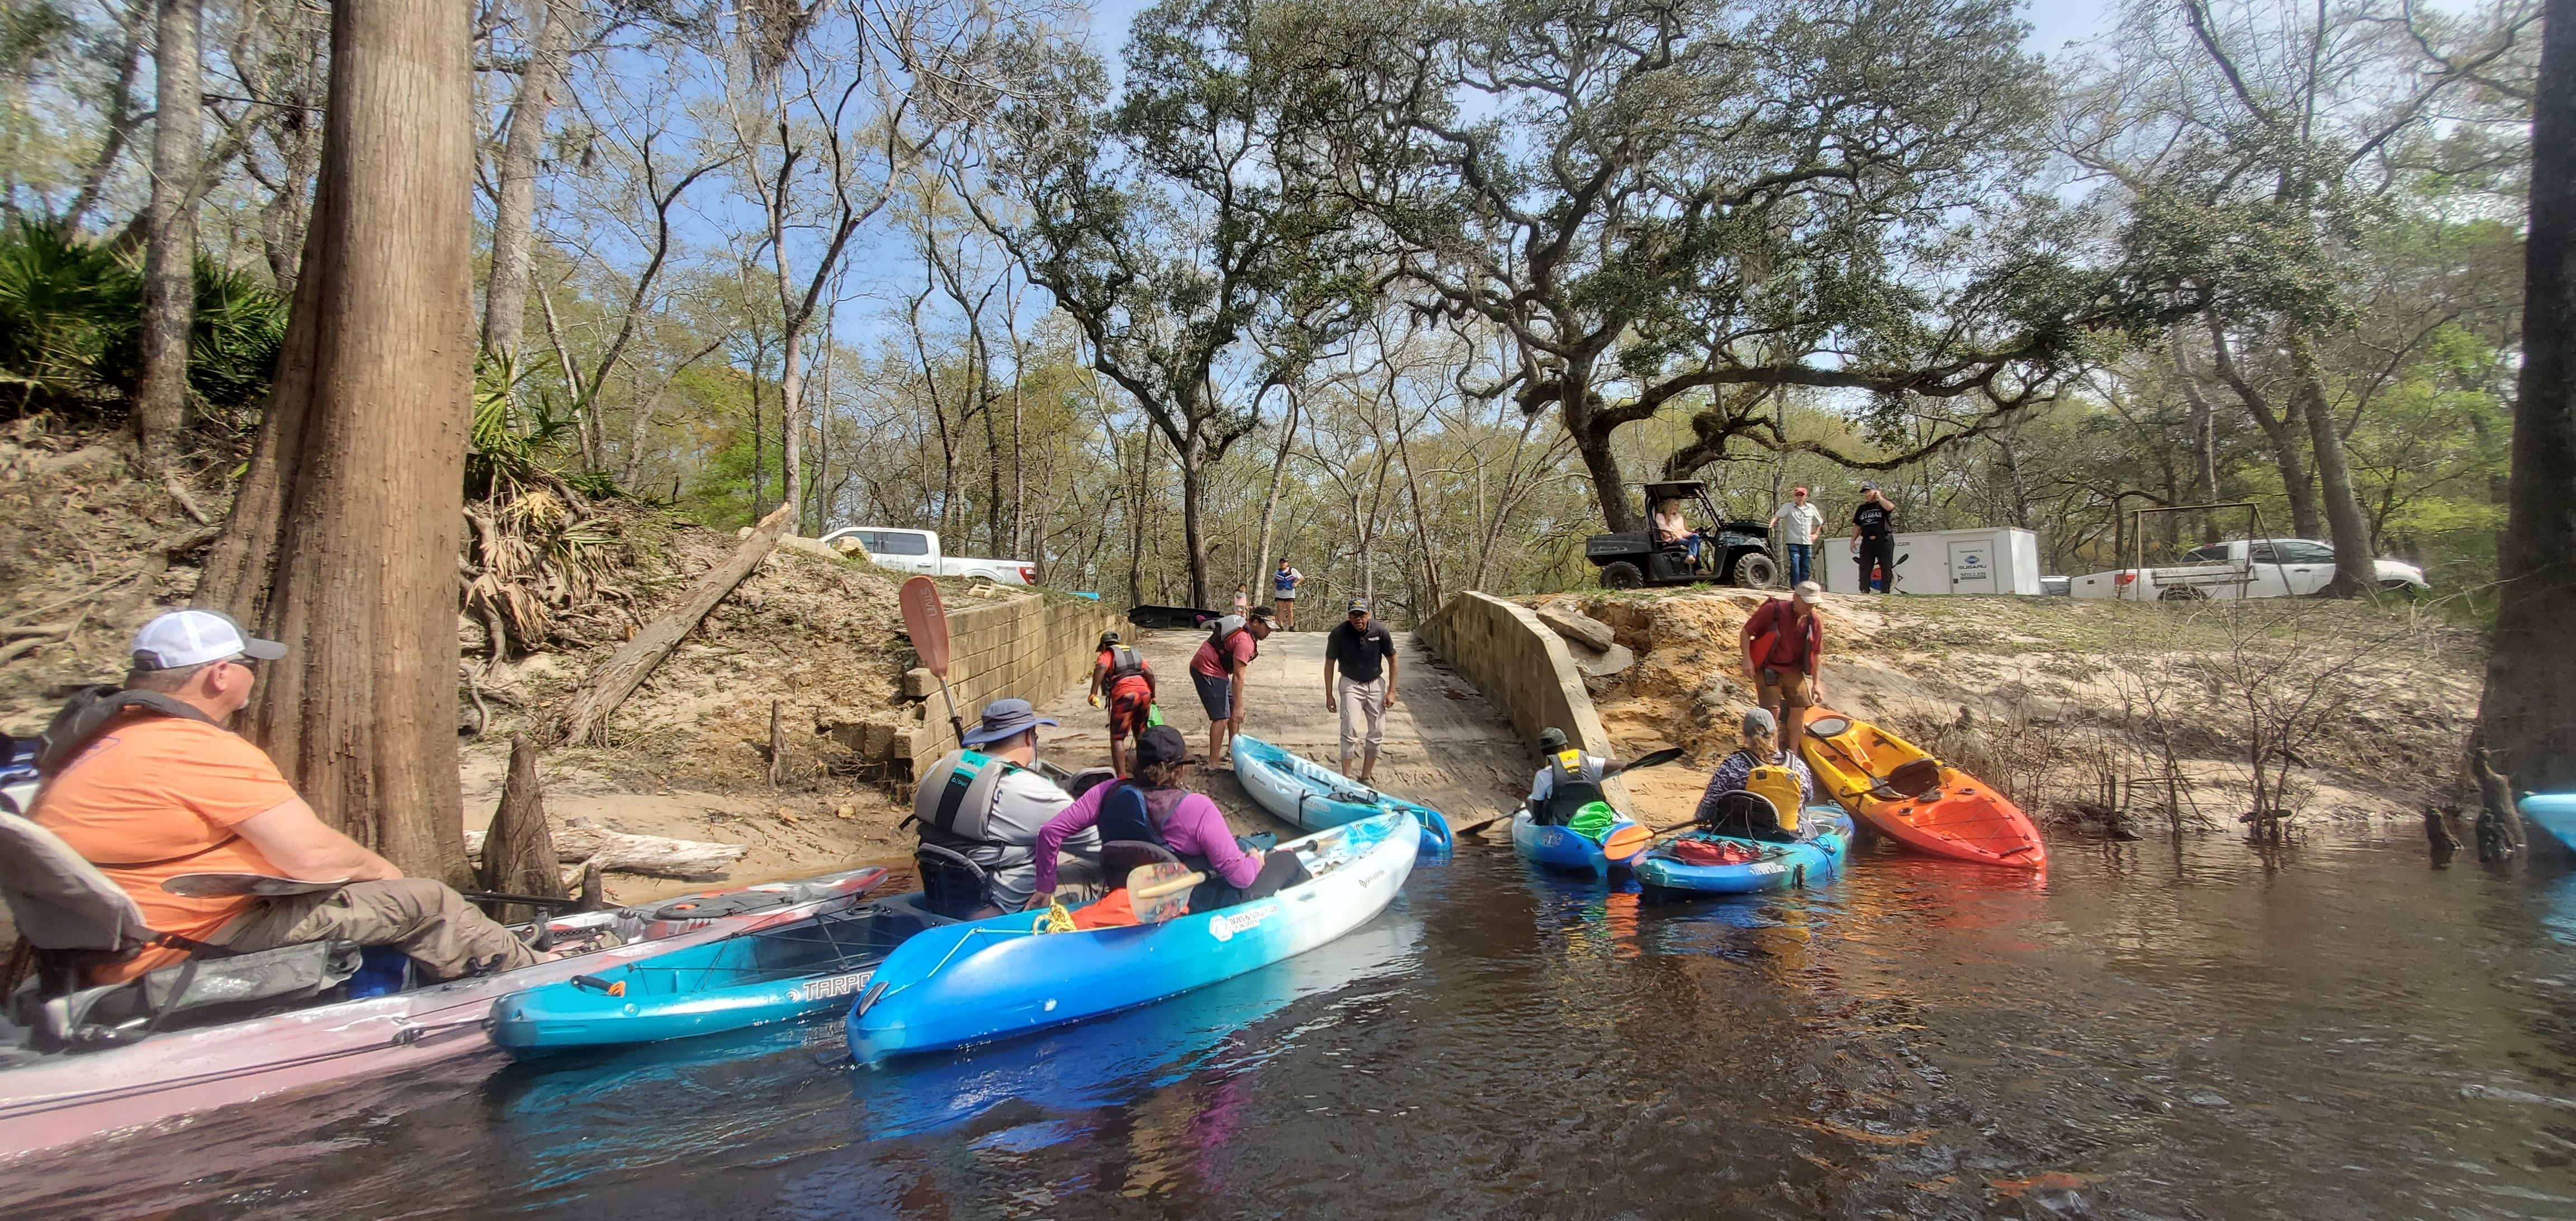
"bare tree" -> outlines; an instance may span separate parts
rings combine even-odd
[[[141,333],[143,374],[132,405],[131,424],[146,462],[165,463],[174,455],[187,408],[189,339],[194,317],[194,272],[196,229],[192,192],[201,167],[203,125],[201,101],[203,13],[201,0],[160,0],[155,54],[156,94],[151,200],[145,224],[147,236]]]

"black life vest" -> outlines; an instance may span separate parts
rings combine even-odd
[[[1204,854],[1184,854],[1175,849],[1163,835],[1146,802],[1144,790],[1133,782],[1122,780],[1103,797],[1096,827],[1104,844],[1115,841],[1133,841],[1153,844],[1170,852],[1191,870],[1214,877],[1212,866]],[[1124,879],[1111,879],[1114,885]]]
[[[1532,810],[1533,818],[1543,825],[1564,825],[1587,804],[1604,800],[1604,794],[1599,784],[1585,776],[1583,751],[1570,748],[1549,757],[1548,766],[1552,783],[1545,810]]]

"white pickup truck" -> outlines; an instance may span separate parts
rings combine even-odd
[[[2311,595],[2326,587],[2336,573],[2332,546],[2311,540],[2274,539],[2254,541],[2240,540],[2203,546],[2184,554],[2184,565],[2103,572],[2072,578],[2070,591],[2074,597],[2172,601],[2225,600]],[[2409,593],[2430,588],[2419,567],[2381,558],[2374,563],[2382,589]]]
[[[846,527],[827,532],[817,541],[836,546],[843,540],[850,540],[880,567],[899,572],[991,581],[996,584],[1023,586],[1035,584],[1036,567],[1025,561],[950,556],[943,553],[939,535],[934,531],[887,527]]]

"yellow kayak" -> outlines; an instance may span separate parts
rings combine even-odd
[[[1800,752],[1830,796],[1858,818],[1907,847],[1934,856],[2016,868],[2044,868],[2047,850],[2035,827],[2019,808],[2001,793],[1882,728],[1821,708],[1810,708]]]

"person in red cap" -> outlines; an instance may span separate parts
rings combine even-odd
[[[1823,520],[1821,510],[1809,501],[1809,488],[1799,485],[1793,489],[1791,503],[1779,507],[1769,522],[1773,529],[1781,529],[1783,521],[1788,523],[1782,533],[1787,561],[1787,580],[1793,586],[1810,580],[1813,550],[1820,537]]]
[[[138,632],[119,706],[50,747],[45,766],[51,775],[31,814],[134,898],[149,928],[170,938],[130,958],[90,970],[93,984],[117,983],[184,957],[191,942],[246,952],[326,940],[399,947],[433,981],[530,966],[539,955],[435,879],[414,878],[320,819],[260,748],[222,727],[249,700],[259,664],[285,657],[285,645],[246,634],[221,612],[190,609],[161,614]],[[246,874],[340,884],[309,893],[267,897],[232,895],[191,897],[169,893],[161,884],[181,874]]]

